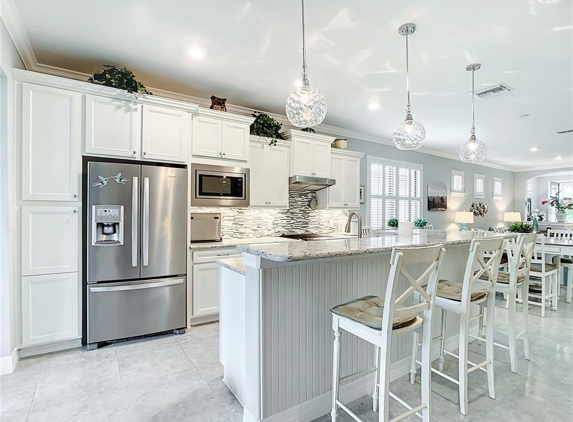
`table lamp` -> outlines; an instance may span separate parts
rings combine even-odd
[[[468,229],[467,225],[465,224],[473,224],[474,222],[474,216],[473,212],[459,211],[458,210],[455,214],[455,223],[461,223],[460,231],[467,231]]]
[[[507,222],[511,223],[516,222],[521,222],[521,214],[520,212],[516,212],[510,211],[512,212],[504,212],[503,222]]]

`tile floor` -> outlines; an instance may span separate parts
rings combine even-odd
[[[218,324],[210,324],[190,329],[185,335],[177,336],[170,335],[119,343],[90,352],[79,349],[20,360],[16,373],[0,377],[0,418],[2,422],[159,421],[229,422],[242,420],[242,408],[222,382],[222,368],[218,362]],[[510,373],[507,352],[496,347],[496,384],[497,400],[491,400],[487,394],[485,373],[478,371],[470,375],[470,415],[463,417],[458,411],[457,386],[437,376],[433,376],[433,417],[437,422],[487,420],[507,422],[573,421],[573,305],[561,300],[558,311],[548,311],[545,319],[539,318],[540,307],[530,308],[531,360],[525,362],[520,344],[518,374]],[[420,394],[420,384],[410,385],[405,377],[391,384],[392,391],[415,404]],[[371,411],[371,397],[364,397],[351,404],[351,409],[366,421],[377,421],[378,415]],[[500,300],[496,312],[496,324],[502,331],[507,325],[507,313]],[[446,361],[446,372],[457,376],[457,362],[449,357]],[[472,343],[473,360],[485,354],[483,345]],[[391,399],[391,415],[401,414],[401,406]],[[352,421],[342,411],[339,422]],[[314,422],[327,422],[331,417],[325,415]],[[414,416],[407,420],[420,420]]]

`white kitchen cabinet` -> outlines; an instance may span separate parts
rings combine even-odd
[[[81,115],[82,107],[81,103],[82,95],[78,93],[55,88],[25,83],[22,86],[22,112],[21,116],[22,140],[22,200],[62,201],[77,201],[79,196],[78,186],[81,173],[81,161],[80,157],[81,139]]]
[[[250,125],[254,119],[253,117],[236,115],[228,113],[206,109],[199,109],[193,120],[192,156],[200,158],[201,157],[214,158],[221,160],[240,161],[248,161],[250,132]]]
[[[31,346],[76,338],[80,336],[79,325],[80,321],[79,308],[79,282],[78,273],[64,273],[22,277],[21,291],[22,295],[22,346]]]
[[[360,203],[359,193],[360,185],[360,160],[364,154],[351,151],[333,149],[331,159],[331,177],[336,181],[335,185],[321,191],[317,192],[317,196],[320,208],[329,208],[360,209]]]
[[[147,105],[143,105],[143,112],[142,143],[142,159],[186,163],[188,160],[188,147],[191,143],[192,131],[192,118],[191,113],[183,110]]]
[[[140,158],[141,134],[141,105],[128,101],[91,95],[85,95],[85,153],[89,154],[120,157]]]
[[[251,206],[288,208],[289,200],[289,189],[290,147],[285,143],[279,143],[273,147],[264,142],[256,141],[251,142],[250,150],[249,154],[250,158],[250,202]]]
[[[22,276],[74,272],[78,272],[79,230],[79,209],[75,207],[33,206],[22,206]]]
[[[196,317],[217,314],[219,310],[220,269],[216,262],[209,263],[193,264],[193,316]]]
[[[297,176],[314,176],[324,178],[331,178],[331,145],[335,138],[327,136],[314,134],[295,130],[290,130],[282,134],[285,138],[292,141],[291,152],[291,168],[290,175]]]

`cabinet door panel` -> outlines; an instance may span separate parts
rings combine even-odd
[[[78,200],[78,183],[81,171],[80,147],[81,143],[81,94],[54,88],[26,84],[22,85],[22,200],[72,201]]]
[[[356,158],[348,157],[345,159],[344,174],[344,181],[343,200],[345,208],[360,208],[359,190],[360,186],[360,159]]]
[[[292,153],[293,165],[293,175],[302,176],[313,176],[314,171],[313,166],[313,142],[309,140],[294,137],[292,142],[293,154]]]
[[[78,273],[68,273],[22,277],[22,346],[28,346],[75,338],[79,337],[79,286]]]
[[[191,136],[192,118],[190,113],[184,111],[167,108],[152,106],[143,106],[143,115],[142,150],[142,158],[149,159],[176,162],[187,162],[187,156],[188,146],[191,142]]]
[[[22,276],[71,272],[78,272],[79,226],[78,207],[23,206],[22,211]]]
[[[313,158],[313,171],[315,176],[319,177],[330,178],[331,176],[331,145],[327,143],[321,142],[313,142],[312,154]]]
[[[250,168],[250,206],[265,206],[267,201],[266,194],[267,177],[266,170],[266,148],[264,144],[256,143],[252,143],[250,146],[249,158]]]
[[[208,117],[196,116],[193,121],[192,155],[221,158],[222,123],[220,120]]]
[[[220,267],[215,263],[207,263],[205,264],[197,264],[193,265],[193,317],[215,314],[218,313],[219,305],[220,273]]]
[[[290,167],[289,158],[290,153],[289,148],[281,145],[267,146],[266,170],[266,199],[268,206],[288,208],[289,202],[289,171]]]
[[[249,145],[249,124],[230,122],[223,122],[222,150],[223,158],[235,160],[246,161],[248,160]]]
[[[139,158],[141,137],[141,105],[117,99],[86,95],[86,123],[85,152],[90,154],[121,157]]]
[[[345,175],[345,158],[343,157],[333,155],[331,158],[331,177],[335,180],[336,184],[328,189],[328,201],[329,207],[344,207],[344,189],[346,184]]]

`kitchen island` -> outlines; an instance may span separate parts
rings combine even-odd
[[[388,234],[378,237],[326,240],[322,241],[243,245],[236,248],[243,253],[243,263],[221,261],[220,360],[224,368],[224,381],[244,407],[243,421],[310,421],[329,412],[331,405],[332,355],[333,339],[330,310],[335,305],[368,295],[383,296],[390,267],[390,253],[393,247],[418,247],[443,244],[447,251],[440,278],[461,282],[469,251],[469,244],[473,238],[504,236],[499,234],[480,232],[453,232],[422,230],[411,237]],[[345,332],[342,336],[342,358],[341,377],[373,366],[374,351],[372,346]],[[412,337],[396,338],[392,352],[392,380],[409,373]],[[347,402],[372,392],[373,376],[367,376],[350,381],[342,386],[340,396],[342,401]],[[457,345],[457,327],[453,322],[448,328],[446,347]],[[420,275],[424,268],[414,266],[408,269],[414,277]],[[439,332],[440,318],[434,318],[434,332]]]

